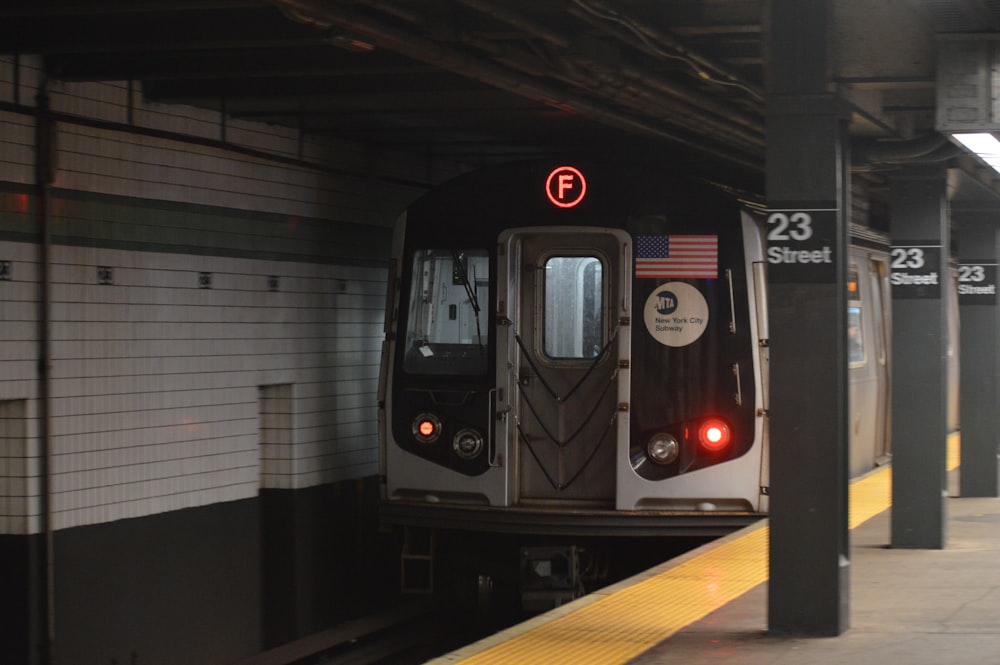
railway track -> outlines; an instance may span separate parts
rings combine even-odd
[[[417,665],[475,638],[472,627],[459,616],[427,602],[407,602],[380,613],[345,623],[269,650],[239,662],[233,665]]]

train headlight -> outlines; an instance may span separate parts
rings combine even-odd
[[[432,443],[440,437],[442,430],[441,420],[432,414],[426,413],[422,413],[415,418],[412,425],[412,433],[414,437],[418,442],[426,444]]]
[[[647,445],[647,452],[650,459],[658,464],[664,465],[669,464],[676,460],[678,456],[680,448],[679,444],[676,438],[669,434],[665,433],[657,433],[649,441]]]
[[[477,431],[470,428],[466,428],[457,432],[453,438],[452,445],[454,451],[460,458],[468,460],[474,459],[482,452],[484,445],[483,436]]]
[[[710,418],[701,423],[698,429],[698,441],[701,447],[706,451],[712,453],[717,453],[728,447],[731,441],[731,432],[727,423],[721,419],[717,418]]]

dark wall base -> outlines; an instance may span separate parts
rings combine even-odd
[[[35,620],[41,610],[39,603],[41,599],[36,588],[39,582],[39,549],[43,544],[43,536],[22,536],[0,535],[0,663],[36,663],[40,655],[40,645],[39,622]]]
[[[395,551],[379,534],[377,520],[378,486],[376,477],[300,490],[265,490],[256,498],[59,531],[55,535],[55,662],[76,665],[125,665],[228,664],[269,648],[386,606],[398,597]],[[0,662],[4,665],[35,665],[41,662],[42,588],[39,566],[43,536],[0,536]]]
[[[257,500],[243,500],[56,532],[55,575],[56,603],[55,648],[56,662],[80,664],[137,663],[226,663],[258,652],[260,641],[259,540]]]
[[[378,485],[375,476],[360,480],[299,490],[263,490],[260,494],[262,534],[263,642],[265,648],[270,648],[386,606],[398,596],[398,578],[392,574],[398,565],[390,545],[383,543],[378,531]]]

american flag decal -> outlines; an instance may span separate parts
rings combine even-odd
[[[640,278],[718,278],[718,235],[658,235],[656,236],[635,236],[635,277]]]

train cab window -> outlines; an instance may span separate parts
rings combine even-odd
[[[430,249],[416,251],[413,260],[412,284],[410,293],[403,367],[406,372],[416,374],[473,375],[486,373],[488,365],[488,351],[486,309],[490,298],[489,275],[489,258],[486,250],[460,250]]]
[[[543,349],[546,356],[553,359],[582,359],[593,358],[599,355],[604,343],[603,324],[604,295],[603,286],[603,266],[599,258],[591,256],[558,256],[548,258],[544,265],[543,319]]]

